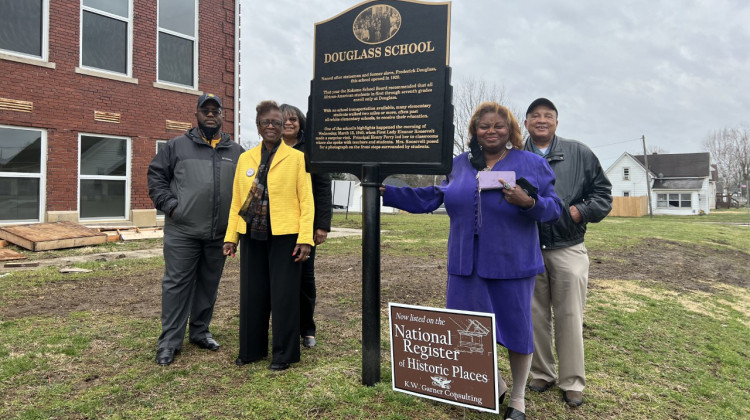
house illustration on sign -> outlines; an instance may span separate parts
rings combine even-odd
[[[472,353],[480,353],[484,352],[483,338],[489,334],[490,330],[477,321],[472,319],[469,322],[465,327],[460,324],[451,318],[461,329],[457,330],[460,338],[459,343],[459,349],[465,351]]]

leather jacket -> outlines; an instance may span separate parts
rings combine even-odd
[[[563,203],[563,212],[557,223],[553,225],[539,223],[540,246],[543,250],[569,247],[583,242],[588,222],[595,223],[601,221],[612,209],[611,183],[606,176],[597,157],[587,146],[578,141],[555,136],[550,144],[546,158],[556,176],[555,189],[556,193]],[[576,224],[571,218],[569,208],[573,204],[583,217],[581,223]],[[524,148],[529,151],[534,152],[531,140],[527,139]]]

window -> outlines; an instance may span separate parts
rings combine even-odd
[[[43,156],[46,146],[46,132],[33,129],[24,129],[0,126],[0,223],[19,222],[40,222],[44,204],[44,177],[46,160]]]
[[[79,213],[81,219],[93,219],[97,218],[116,219],[126,219],[126,213],[129,206],[129,195],[130,139],[89,135],[80,135],[79,155]]]
[[[623,194],[624,197],[628,197],[630,196],[630,192],[628,191],[624,191]]]
[[[159,0],[158,7],[157,56],[157,81],[197,88],[196,76],[197,72],[197,13],[196,0]]]
[[[0,50],[23,56],[29,56],[46,60],[47,52],[47,26],[48,0],[1,0],[0,5]]]
[[[82,0],[81,21],[81,66],[123,74],[130,76],[132,41],[132,19],[131,0]]]
[[[623,180],[630,180],[630,171],[629,167],[624,167],[623,170]]]
[[[667,208],[667,194],[657,194],[657,208]]]
[[[161,149],[165,147],[167,143],[167,140],[157,140],[156,143],[156,152],[158,153]],[[157,209],[156,211],[157,215],[157,218],[164,218],[164,213],[161,211]]]
[[[670,193],[668,194],[657,194],[657,208],[668,208],[672,209],[681,208],[692,208],[691,193]]]

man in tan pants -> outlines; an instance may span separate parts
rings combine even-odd
[[[611,210],[611,186],[597,158],[589,148],[578,141],[565,139],[555,134],[558,123],[558,112],[554,104],[546,98],[540,98],[530,103],[524,124],[529,134],[525,149],[546,158],[556,175],[555,191],[562,201],[564,212],[556,225],[539,224],[540,243],[545,264],[546,272],[537,276],[532,306],[532,320],[534,327],[534,349],[529,387],[533,391],[544,392],[557,382],[565,402],[573,407],[582,405],[585,382],[584,350],[582,329],[588,279],[589,260],[584,241],[587,223],[601,221]],[[558,360],[556,373],[555,355],[553,351],[553,331]]]

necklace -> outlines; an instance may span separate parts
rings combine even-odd
[[[490,164],[490,162],[487,162],[487,164],[483,171],[491,171],[494,166],[498,162],[502,160],[506,157],[508,150],[509,149],[504,149],[500,156],[500,157]]]

